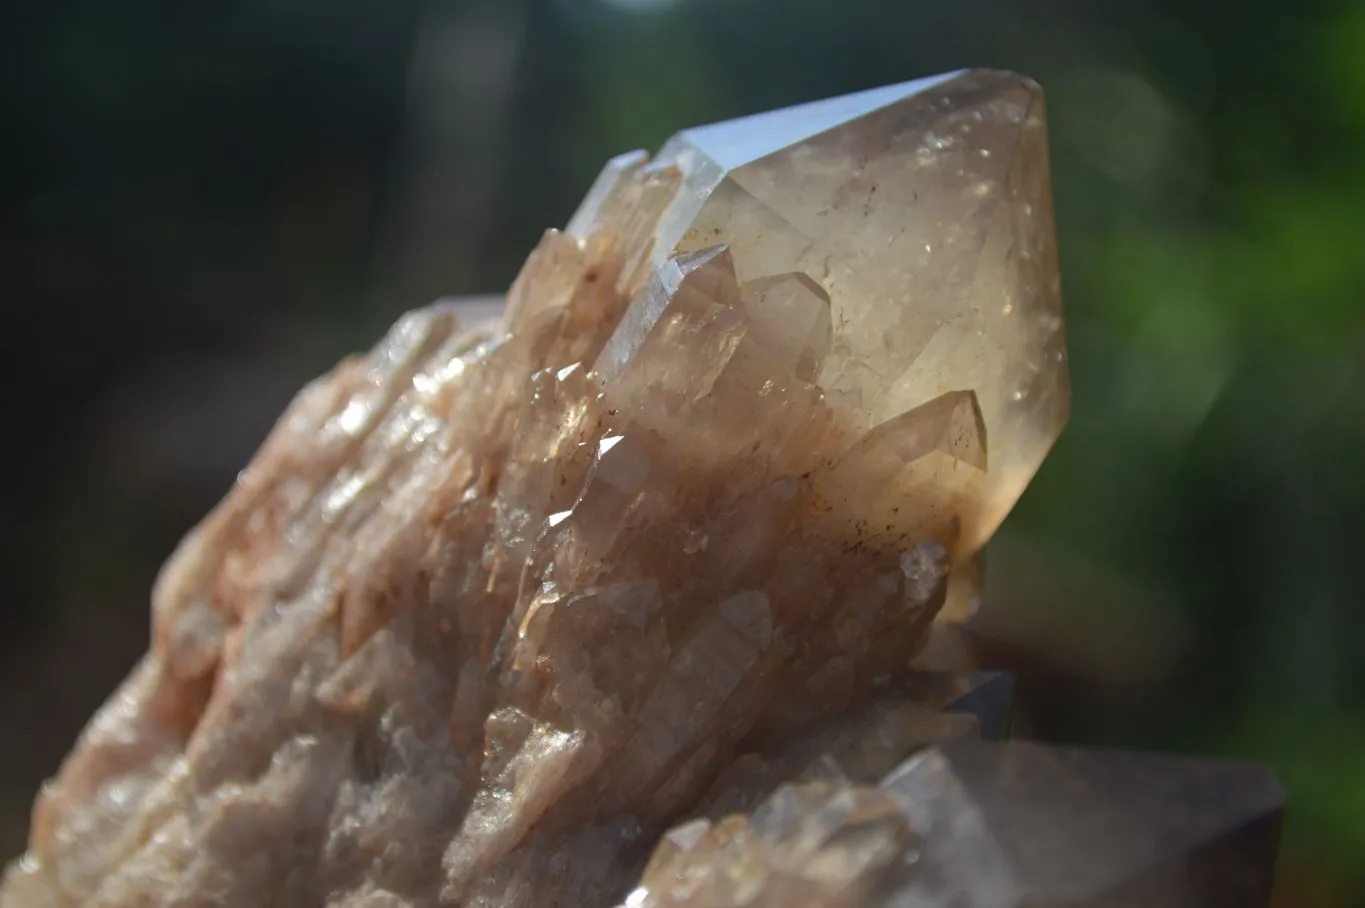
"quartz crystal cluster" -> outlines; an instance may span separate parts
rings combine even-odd
[[[942,608],[953,564],[966,564],[1011,507],[1067,419],[1068,395],[1042,99],[1033,82],[1004,72],[967,71],[679,133],[651,162],[641,152],[611,160],[564,231],[547,231],[509,291],[500,321],[466,326],[454,305],[409,313],[369,355],[348,359],[299,394],[224,501],[181,543],[154,587],[152,647],[36,800],[28,852],[9,867],[0,894],[4,908],[258,906],[950,905],[985,908],[1026,903],[1006,883],[1021,865],[993,855],[1010,841],[978,834],[985,806],[957,790],[935,742],[1003,730],[999,680],[915,675],[909,666]]]

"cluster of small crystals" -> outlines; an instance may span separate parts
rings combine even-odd
[[[368,356],[347,360],[299,394],[227,498],[185,540],[163,570],[153,594],[153,646],[36,801],[29,852],[7,872],[0,896],[6,908],[145,905],[512,906],[609,904],[622,895],[659,832],[695,807],[725,768],[824,717],[853,710],[907,667],[943,602],[953,552],[972,549],[1000,492],[995,463],[1037,462],[1039,447],[1010,451],[1020,414],[955,372],[915,384],[910,373],[1027,348],[1025,340],[971,342],[1000,319],[967,314],[944,321],[930,302],[935,282],[872,298],[881,259],[842,248],[919,218],[892,166],[874,155],[810,158],[793,205],[819,203],[838,215],[785,259],[737,212],[730,227],[712,202],[729,190],[691,155],[667,147],[654,164],[635,154],[611,162],[565,232],[548,231],[510,290],[502,323],[464,331],[441,305],[407,315]],[[938,149],[925,130],[941,120],[966,142],[961,112],[983,111],[1000,185],[988,184],[957,241],[961,262],[931,273],[973,288],[952,300],[1015,294],[1020,313],[1053,303],[1026,260],[1052,239],[1001,240],[1038,164],[1010,163],[1038,143],[1033,84],[1005,73],[969,73],[926,84],[840,129],[899,160],[898,141]],[[892,344],[870,361],[857,352],[920,319],[938,325],[911,370],[877,388],[907,355]],[[890,209],[853,195],[820,196],[837,163],[850,185],[873,173]],[[962,181],[965,170],[935,177],[936,158],[905,179]],[[703,222],[721,242],[688,245]],[[1029,352],[1034,374],[1057,335]],[[949,331],[966,346],[945,349],[936,332]],[[862,310],[897,306],[891,322]],[[808,267],[824,244],[825,269]],[[1014,366],[979,366],[980,378]],[[909,260],[883,280],[903,280]]]

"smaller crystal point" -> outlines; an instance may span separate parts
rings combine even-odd
[[[975,392],[969,390],[949,392],[880,425],[866,436],[862,448],[884,447],[905,463],[911,463],[934,452],[941,453],[981,472],[987,469],[986,430]]]
[[[756,341],[770,351],[782,365],[804,382],[814,383],[833,342],[829,295],[812,279],[803,273],[790,273],[755,279],[742,288],[744,308]]]
[[[641,149],[619,155],[609,160],[585,196],[578,209],[565,228],[564,233],[580,240],[585,240],[594,232],[619,219],[619,209],[629,196],[623,189],[631,180],[649,161],[649,154]]]
[[[620,373],[629,361],[639,353],[646,339],[668,312],[704,311],[717,306],[736,307],[741,300],[728,247],[717,246],[671,258],[652,274],[643,292],[633,300],[592,369],[602,380],[610,380]]]
[[[840,460],[820,487],[838,509],[854,515],[871,535],[904,539],[935,538],[952,549],[960,541],[962,525],[972,512],[977,493],[986,478],[986,431],[974,391],[951,391],[869,430]]]

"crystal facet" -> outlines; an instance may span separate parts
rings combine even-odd
[[[155,584],[151,651],[95,719],[36,804],[28,853],[8,870],[0,895],[5,908],[195,905],[466,906],[611,905],[631,890],[654,843],[660,847],[640,898],[663,904],[870,904],[911,884],[904,858],[929,828],[908,820],[901,788],[874,783],[923,748],[1001,729],[991,698],[911,674],[953,576],[1005,515],[1062,425],[1067,397],[1041,95],[1033,82],[1006,73],[964,72],[678,134],[653,162],[636,153],[611,160],[564,231],[547,230],[510,288],[500,323],[465,326],[470,306],[437,305],[405,316],[367,356],[349,358],[300,393],[222,503],[180,544]],[[960,784],[964,823],[986,809]]]
[[[784,785],[748,812],[686,825],[687,848],[660,847],[626,903],[634,908],[809,905],[983,908],[1263,908],[1268,897],[1284,795],[1267,771],[1259,767],[1174,758],[961,739],[922,752],[897,767],[877,785],[828,775]],[[748,880],[743,901],[733,887],[737,878]]]

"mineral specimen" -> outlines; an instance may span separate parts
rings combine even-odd
[[[823,893],[883,892],[881,871],[919,836],[903,784],[847,788],[848,771],[870,784],[925,744],[1004,725],[988,696],[963,715],[934,713],[961,695],[906,673],[943,601],[953,561],[970,558],[1012,505],[1064,423],[1068,400],[1041,92],[1014,74],[971,70],[678,134],[652,163],[639,153],[611,161],[564,232],[548,231],[511,287],[501,322],[464,329],[449,305],[407,314],[368,356],[346,360],[298,395],[224,501],[184,540],[156,581],[151,650],[94,720],[34,807],[30,846],[0,887],[4,907],[221,906],[611,905],[630,892],[659,834],[679,819],[747,807],[793,779],[816,788],[778,789],[759,818],[680,827],[663,844],[693,862],[701,845],[742,854],[754,837],[777,836],[814,885],[794,902],[762,889],[765,904],[822,904]],[[673,858],[655,856],[647,888]]]

